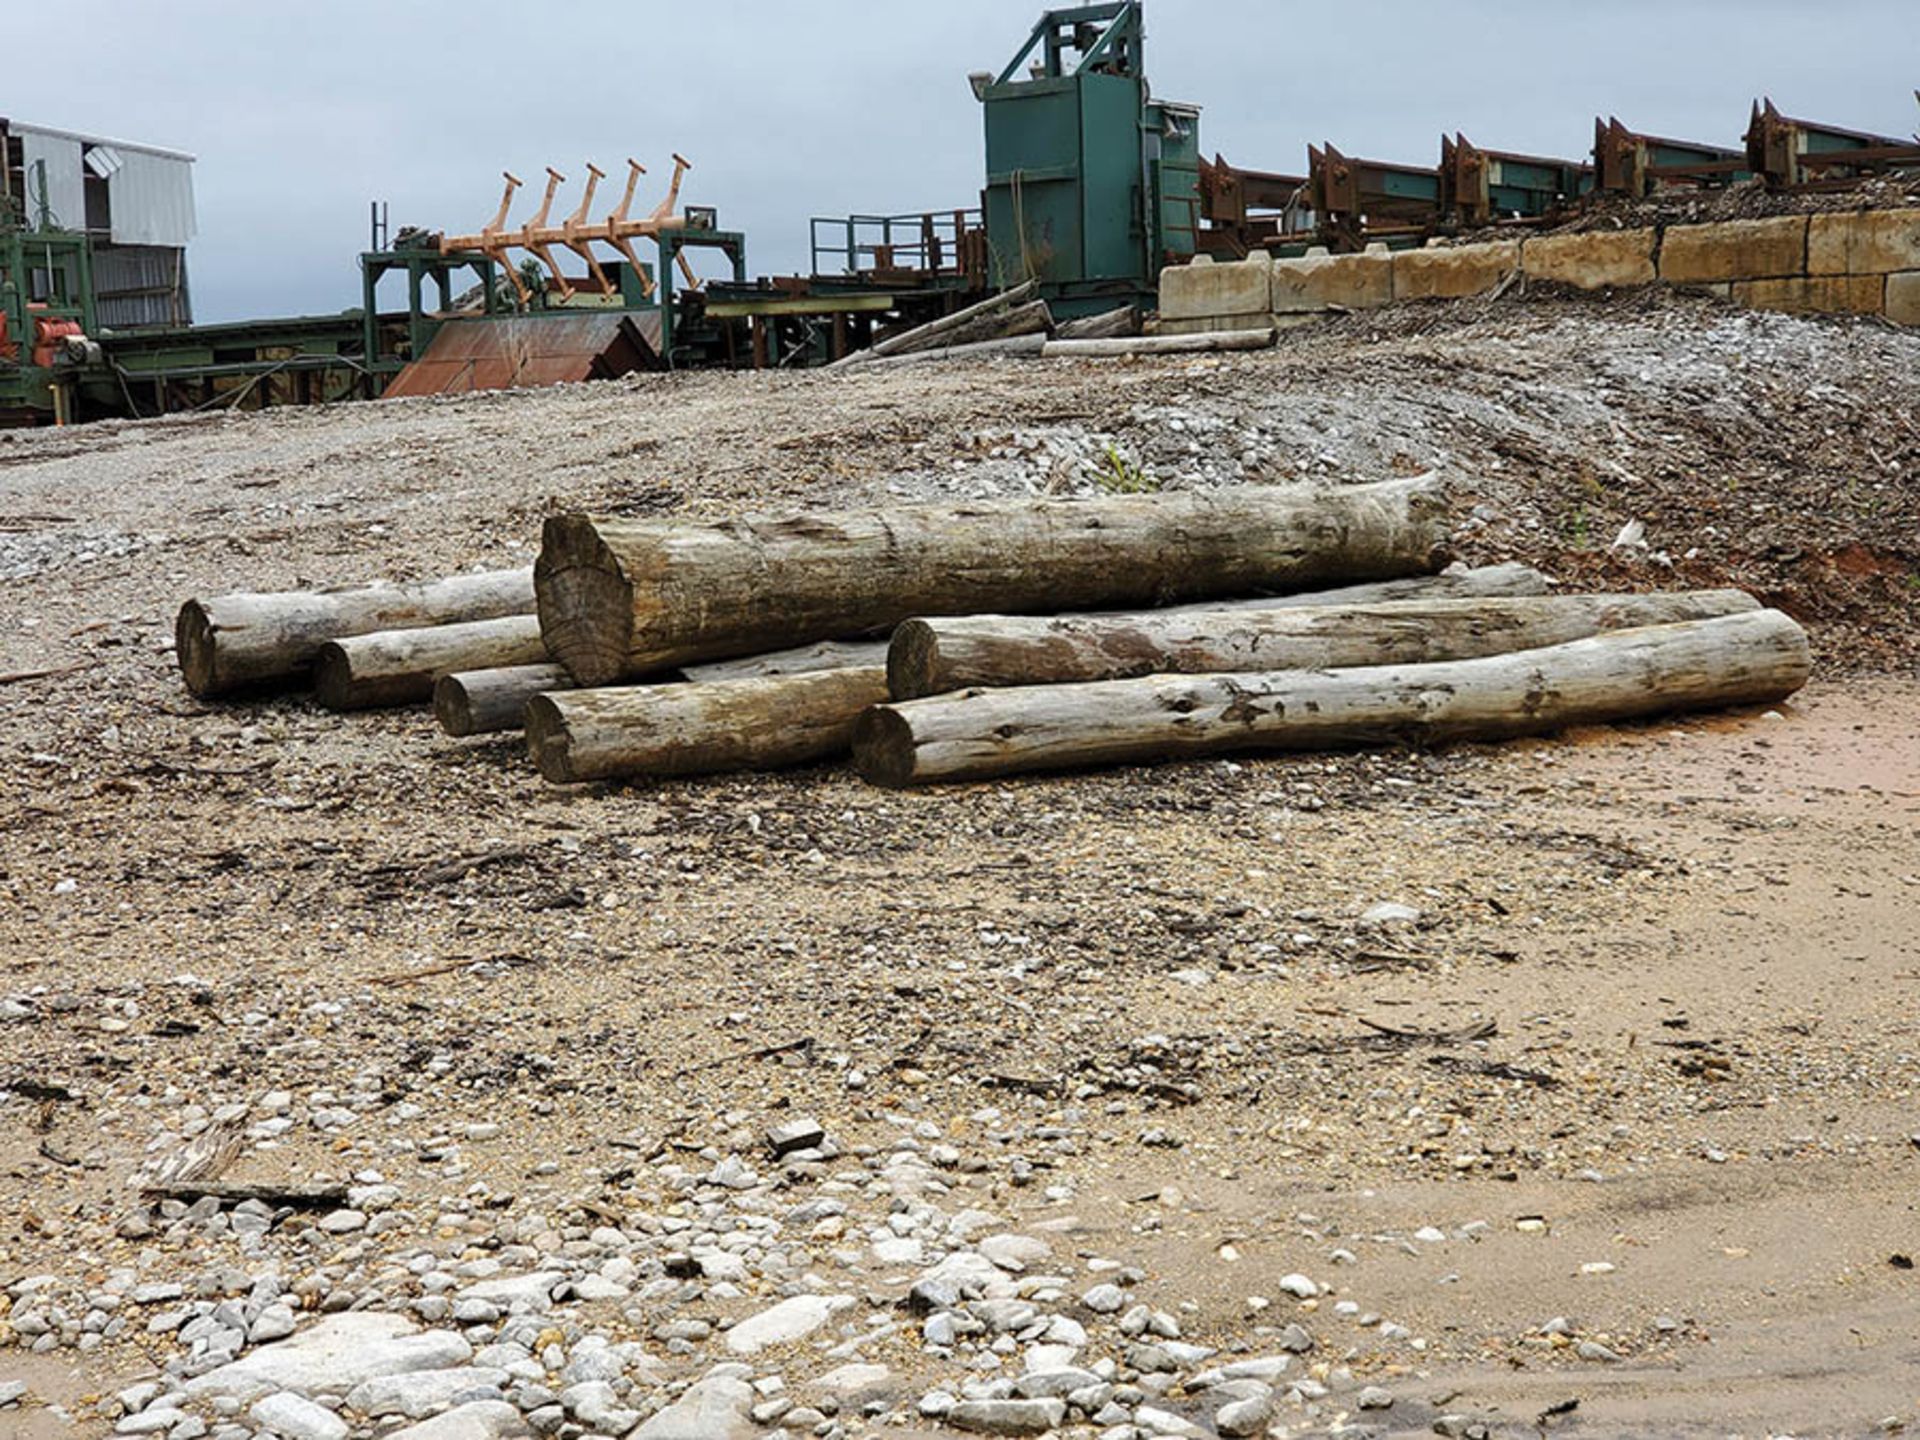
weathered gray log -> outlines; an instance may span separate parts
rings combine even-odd
[[[1052,332],[1052,318],[1050,308],[1045,300],[1037,299],[999,312],[978,317],[939,336],[937,344],[894,353],[897,358],[935,348],[950,349],[970,344]]]
[[[833,757],[848,751],[855,721],[865,709],[887,698],[884,665],[755,678],[558,692],[537,696],[527,705],[526,726],[530,752],[543,777],[558,783],[636,776],[674,776],[743,769],[770,769]]]
[[[1048,342],[1041,352],[1044,358],[1092,358],[1140,355],[1160,355],[1259,350],[1272,347],[1278,332],[1269,328],[1200,332],[1191,334],[1104,338],[1100,339],[1057,339]]]
[[[1049,341],[1045,333],[1036,333],[960,345],[932,348],[870,361],[868,367],[873,369],[909,367],[954,361],[1002,356],[1039,356]]]
[[[1140,322],[1139,311],[1133,306],[1129,305],[1060,323],[1056,330],[1059,339],[1089,339],[1131,336],[1138,333]]]
[[[1439,573],[1263,597],[1205,601],[1161,608],[1150,613],[1158,619],[1171,620],[1189,616],[1308,607],[1360,607],[1415,600],[1432,601],[1453,599],[1543,596],[1549,594],[1552,584],[1544,574],[1518,561],[1474,568],[1456,562]],[[1129,612],[1091,612],[1081,615],[1057,617],[1019,617],[1045,626],[1054,618],[1069,620],[1099,620],[1119,617]],[[962,625],[974,617],[953,617]]]
[[[982,616],[907,620],[895,629],[888,652],[889,689],[896,701],[966,689],[1111,680],[1160,673],[1202,674],[1387,665],[1466,659],[1558,644],[1604,631],[1754,611],[1760,603],[1737,589],[1673,594],[1612,594],[1396,601],[1369,605],[1242,606],[1058,617]]]
[[[683,667],[679,673],[684,680],[697,683],[811,673],[825,670],[855,668],[886,668],[889,646],[886,639],[864,640],[830,640],[764,655],[758,655]]]
[[[944,342],[944,337],[980,317],[1003,312],[1030,301],[1038,295],[1038,281],[1029,280],[968,307],[880,341],[866,349],[834,362],[834,367],[854,367],[868,359],[898,354]]]
[[[536,695],[575,688],[565,668],[552,662],[485,669],[442,675],[434,685],[433,706],[437,720],[448,735],[460,737],[523,728],[526,703]]]
[[[889,627],[908,617],[949,614],[1042,612],[1199,599],[1428,573],[1443,563],[1443,506],[1432,482],[1425,479],[1321,490],[1245,487],[1073,501],[1023,501],[943,505],[692,525],[563,514],[547,520],[535,580],[543,633],[549,652],[589,687],[686,663],[750,654]]]
[[[521,569],[459,576],[421,584],[379,584],[335,590],[236,594],[186,601],[176,620],[176,654],[185,683],[194,694],[206,697],[262,685],[303,683],[320,646],[330,640],[378,631],[474,621],[534,613],[532,570]]]
[[[400,630],[387,630],[325,642],[315,656],[313,673],[316,698],[329,709],[350,710],[418,704],[430,701],[438,678],[458,672],[542,663],[547,658],[536,615],[515,615],[495,619]]]
[[[1467,660],[1400,666],[1203,676],[1165,675],[1083,684],[969,691],[875,707],[862,716],[854,734],[854,758],[861,776],[884,786],[981,779],[1032,770],[1245,752],[1347,748],[1361,745],[1499,739],[1688,710],[1776,702],[1803,686],[1809,670],[1807,638],[1799,626],[1779,611],[1763,610],[1708,619],[1613,631],[1555,646]]]

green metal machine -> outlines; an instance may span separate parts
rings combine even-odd
[[[1061,315],[1083,314],[1135,301],[1151,304],[1161,267],[1190,259],[1197,249],[1199,213],[1199,108],[1153,99],[1143,67],[1144,27],[1140,0],[1047,11],[998,78],[976,77],[976,92],[984,109],[987,177],[984,199],[990,283],[1001,289],[1034,278]]]
[[[84,233],[55,228],[44,204],[45,180],[42,174],[40,214],[30,223],[22,197],[0,194],[0,424],[27,424],[43,418],[65,418],[71,411],[79,365],[66,344],[48,345],[40,343],[52,328],[90,338],[96,331],[90,245]]]

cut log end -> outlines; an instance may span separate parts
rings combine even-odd
[[[313,676],[315,696],[319,703],[331,710],[344,710],[362,708],[368,703],[356,696],[351,665],[341,645],[329,641],[321,647],[313,663]]]
[[[612,684],[628,672],[635,606],[633,587],[614,554],[602,541],[590,517],[578,513],[551,517],[545,522],[541,555],[535,569],[535,585],[543,640],[547,650],[583,687]]]
[[[574,783],[576,779],[570,757],[571,739],[566,721],[554,699],[546,695],[538,695],[528,701],[525,713],[525,731],[530,754],[544,779],[557,784]]]
[[[891,788],[902,788],[916,783],[916,748],[912,725],[899,711],[883,704],[865,710],[854,725],[853,758],[856,771],[868,783]]]
[[[205,697],[217,694],[218,688],[214,627],[200,600],[190,599],[182,605],[176,620],[175,641],[177,660],[185,683],[193,695]]]
[[[937,631],[923,620],[906,620],[895,628],[888,647],[886,662],[889,693],[893,699],[917,698],[934,693],[938,648]]]
[[[458,675],[445,675],[436,680],[432,703],[436,720],[447,735],[462,738],[469,737],[477,733],[467,688]]]

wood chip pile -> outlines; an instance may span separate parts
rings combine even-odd
[[[1330,489],[1259,487],[1072,500],[913,506],[700,525],[565,515],[548,520],[537,566],[430,583],[188,600],[177,621],[177,655],[188,688],[204,697],[310,685],[331,709],[432,704],[443,730],[458,737],[522,728],[539,771],[556,783],[767,768],[848,757],[869,782],[895,786],[1176,757],[1502,738],[1691,710],[1777,702],[1803,686],[1810,668],[1806,635],[1792,619],[1734,590],[1644,594],[1550,594],[1547,579],[1523,565],[1445,568],[1446,509],[1427,478]]]

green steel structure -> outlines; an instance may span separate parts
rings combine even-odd
[[[998,77],[975,85],[984,113],[987,175],[984,202],[990,286],[1000,289],[1036,278],[1057,312],[1071,315],[1136,301],[1150,304],[1162,266],[1189,260],[1197,249],[1199,213],[1198,107],[1153,100],[1143,66],[1145,34],[1140,0],[1047,11]]]
[[[0,195],[0,424],[27,423],[42,415],[69,414],[74,395],[71,386],[78,370],[63,359],[49,365],[34,363],[37,323],[42,320],[72,321],[89,337],[97,330],[90,244],[84,233],[55,228],[44,206],[45,179],[41,179],[41,213],[31,224],[17,196]]]

